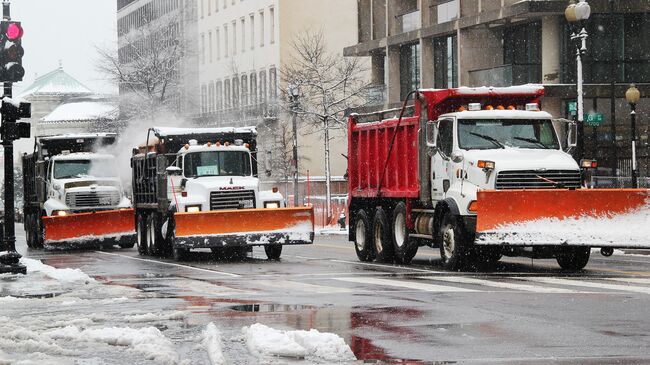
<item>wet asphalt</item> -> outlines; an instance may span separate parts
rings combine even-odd
[[[473,364],[641,364],[650,363],[650,255],[618,255],[608,258],[593,253],[590,263],[583,272],[570,273],[560,270],[555,261],[505,258],[491,271],[447,272],[441,268],[437,251],[423,246],[410,266],[358,262],[346,235],[318,235],[313,245],[285,247],[280,261],[267,261],[263,249],[257,247],[245,260],[220,259],[208,251],[192,253],[188,260],[180,263],[171,259],[139,256],[136,249],[107,248],[102,250],[58,251],[27,250],[22,229],[18,228],[18,249],[24,255],[58,268],[79,268],[108,287],[128,288],[139,293],[137,302],[123,309],[184,311],[190,314],[170,336],[187,340],[185,355],[199,365],[206,359],[193,344],[193,339],[211,320],[235,338],[242,327],[258,322],[275,328],[290,329],[316,329],[337,334],[344,338],[361,363],[416,364],[468,363]],[[255,363],[234,341],[225,346],[232,358],[241,351],[242,355],[236,363]]]

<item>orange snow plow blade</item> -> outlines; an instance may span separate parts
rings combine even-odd
[[[72,243],[88,241],[97,241],[105,239],[119,239],[128,236],[135,236],[134,213],[133,209],[124,209],[122,210],[117,210],[70,214],[63,216],[53,216],[43,217],[43,221],[45,229],[45,244],[51,245],[58,243]]]
[[[477,244],[546,245],[555,245],[564,244],[603,247],[650,247],[650,195],[650,190],[642,189],[588,189],[566,190],[503,190],[479,191],[477,197]]]
[[[313,208],[269,208],[267,209],[247,209],[211,211],[192,213],[175,213],[176,237],[180,239],[185,238],[193,238],[210,246],[207,242],[212,238],[216,238],[216,241],[228,243],[229,238],[240,238],[250,244],[281,243],[293,244],[306,243],[312,243],[314,234],[314,215]],[[267,241],[272,237],[273,242]]]

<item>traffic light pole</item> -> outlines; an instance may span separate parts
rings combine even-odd
[[[14,192],[13,134],[8,132],[15,130],[15,125],[16,121],[14,116],[4,112],[2,116],[2,127],[5,132],[2,143],[4,150],[4,166],[5,170],[4,179],[4,231],[3,240],[5,251],[0,257],[0,273],[19,273],[26,274],[26,267],[19,262],[21,255],[16,252],[15,243],[15,219]],[[10,4],[7,0],[3,0],[3,20],[10,20]],[[12,82],[4,82],[4,98],[12,98]],[[2,103],[6,103],[3,99]]]

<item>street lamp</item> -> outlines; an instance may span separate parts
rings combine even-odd
[[[582,63],[582,56],[587,52],[586,44],[586,40],[588,36],[587,32],[584,26],[584,22],[589,18],[591,11],[589,4],[585,0],[581,0],[577,3],[572,0],[565,10],[565,16],[567,21],[572,25],[571,40],[576,41],[577,86],[577,138],[576,159],[582,159],[584,152],[584,129],[583,86]]]
[[[625,94],[625,97],[630,106],[631,110],[630,116],[631,120],[631,128],[632,150],[632,188],[638,188],[637,168],[636,159],[636,114],[635,110],[636,108],[636,104],[640,98],[640,92],[635,86],[635,84],[631,84]]]
[[[294,199],[294,206],[297,207],[299,206],[298,197],[299,192],[298,185],[298,152],[297,129],[297,117],[299,104],[300,92],[300,87],[295,84],[289,84],[287,91],[291,103],[292,117],[293,141],[293,167]]]

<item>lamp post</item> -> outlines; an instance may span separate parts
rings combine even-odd
[[[632,144],[631,142],[632,152],[632,169],[631,173],[632,179],[632,188],[638,188],[638,183],[636,157],[636,114],[635,110],[636,108],[636,104],[640,98],[640,91],[636,88],[634,84],[631,84],[625,94],[625,97],[630,106],[631,110],[630,116],[631,120],[631,136]]]
[[[577,145],[575,158],[579,160],[583,158],[584,150],[584,121],[583,90],[583,77],[582,56],[587,52],[586,44],[586,40],[588,36],[587,32],[584,26],[584,22],[589,18],[591,10],[589,5],[585,0],[581,0],[577,3],[572,0],[565,10],[565,16],[567,21],[572,24],[571,39],[576,42],[577,86]]]
[[[290,84],[287,91],[291,102],[292,118],[293,142],[293,173],[294,195],[294,206],[297,207],[299,206],[299,201],[298,196],[299,192],[298,181],[298,152],[297,129],[297,117],[299,104],[300,90],[299,86],[294,84]]]

